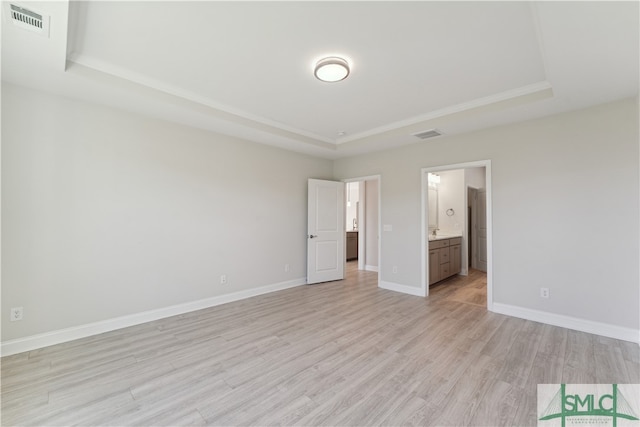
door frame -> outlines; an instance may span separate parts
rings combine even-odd
[[[352,182],[377,181],[378,202],[377,206],[378,214],[378,242],[377,246],[378,256],[378,279],[377,283],[379,288],[380,286],[382,274],[382,253],[381,249],[382,245],[382,227],[381,208],[382,204],[381,189],[381,175],[372,175],[368,176],[342,179],[345,184]],[[364,239],[360,241],[360,232],[359,235],[359,245],[362,241],[362,245],[366,245],[366,240]],[[345,205],[345,211],[344,215],[346,218],[346,202]],[[366,220],[363,222],[365,227],[367,227]],[[357,229],[360,231],[360,222]],[[364,209],[364,208],[361,204],[361,208]],[[365,194],[365,201],[366,199],[366,192]],[[345,258],[345,265],[346,263],[346,256]],[[360,256],[360,250],[359,252],[359,258]],[[365,252],[365,258],[366,256],[366,250]],[[360,259],[358,261],[360,264]],[[346,245],[346,238],[345,243]]]
[[[492,199],[491,160],[481,160],[477,161],[421,168],[421,198],[422,202],[421,207],[421,270],[421,288],[425,296],[429,295],[428,279],[429,275],[427,258],[428,254],[428,173],[438,172],[479,167],[485,167],[485,174],[487,201],[486,206],[487,232],[487,311],[493,311],[493,252]]]
[[[476,228],[477,224],[477,198],[472,201],[469,198],[469,196],[472,192],[477,197],[478,188],[467,186],[467,206],[471,205],[470,228],[469,226],[468,235],[472,236],[467,241],[472,243],[468,247],[468,252],[470,253],[468,261],[468,268],[477,268],[477,232]]]

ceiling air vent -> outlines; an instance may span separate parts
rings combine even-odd
[[[426,139],[436,137],[442,135],[442,134],[439,130],[435,129],[431,129],[429,130],[420,132],[412,134],[412,135],[421,139]]]
[[[13,23],[19,27],[41,35],[47,37],[49,36],[49,16],[45,16],[20,6],[13,4],[7,3],[9,8],[9,14]]]

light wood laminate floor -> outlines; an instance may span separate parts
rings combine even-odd
[[[640,383],[640,352],[634,344],[487,312],[481,295],[484,274],[474,271],[466,278],[454,278],[431,288],[431,297],[424,299],[377,288],[377,274],[355,270],[355,264],[350,262],[347,280],[309,286],[303,286],[8,357],[2,359],[2,425],[498,425],[536,425],[536,387],[538,383]]]

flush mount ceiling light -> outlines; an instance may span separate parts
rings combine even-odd
[[[350,68],[348,62],[342,58],[336,57],[328,57],[322,59],[317,62],[314,71],[315,78],[325,82],[335,82],[343,80],[350,74]]]

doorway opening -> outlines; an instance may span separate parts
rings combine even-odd
[[[479,294],[486,300],[486,308],[491,311],[492,307],[491,210],[491,160],[448,165],[422,169],[422,289],[425,296],[429,296],[429,287],[437,287],[440,293],[443,287],[456,283],[456,287],[473,282],[475,287],[468,296],[477,303]],[[486,273],[486,289],[477,289],[478,277],[483,284]]]
[[[355,274],[359,271],[379,272],[380,260],[380,176],[369,176],[344,180],[345,184],[345,228],[346,238],[345,261],[347,265],[346,272]],[[380,277],[378,273],[378,283]]]

